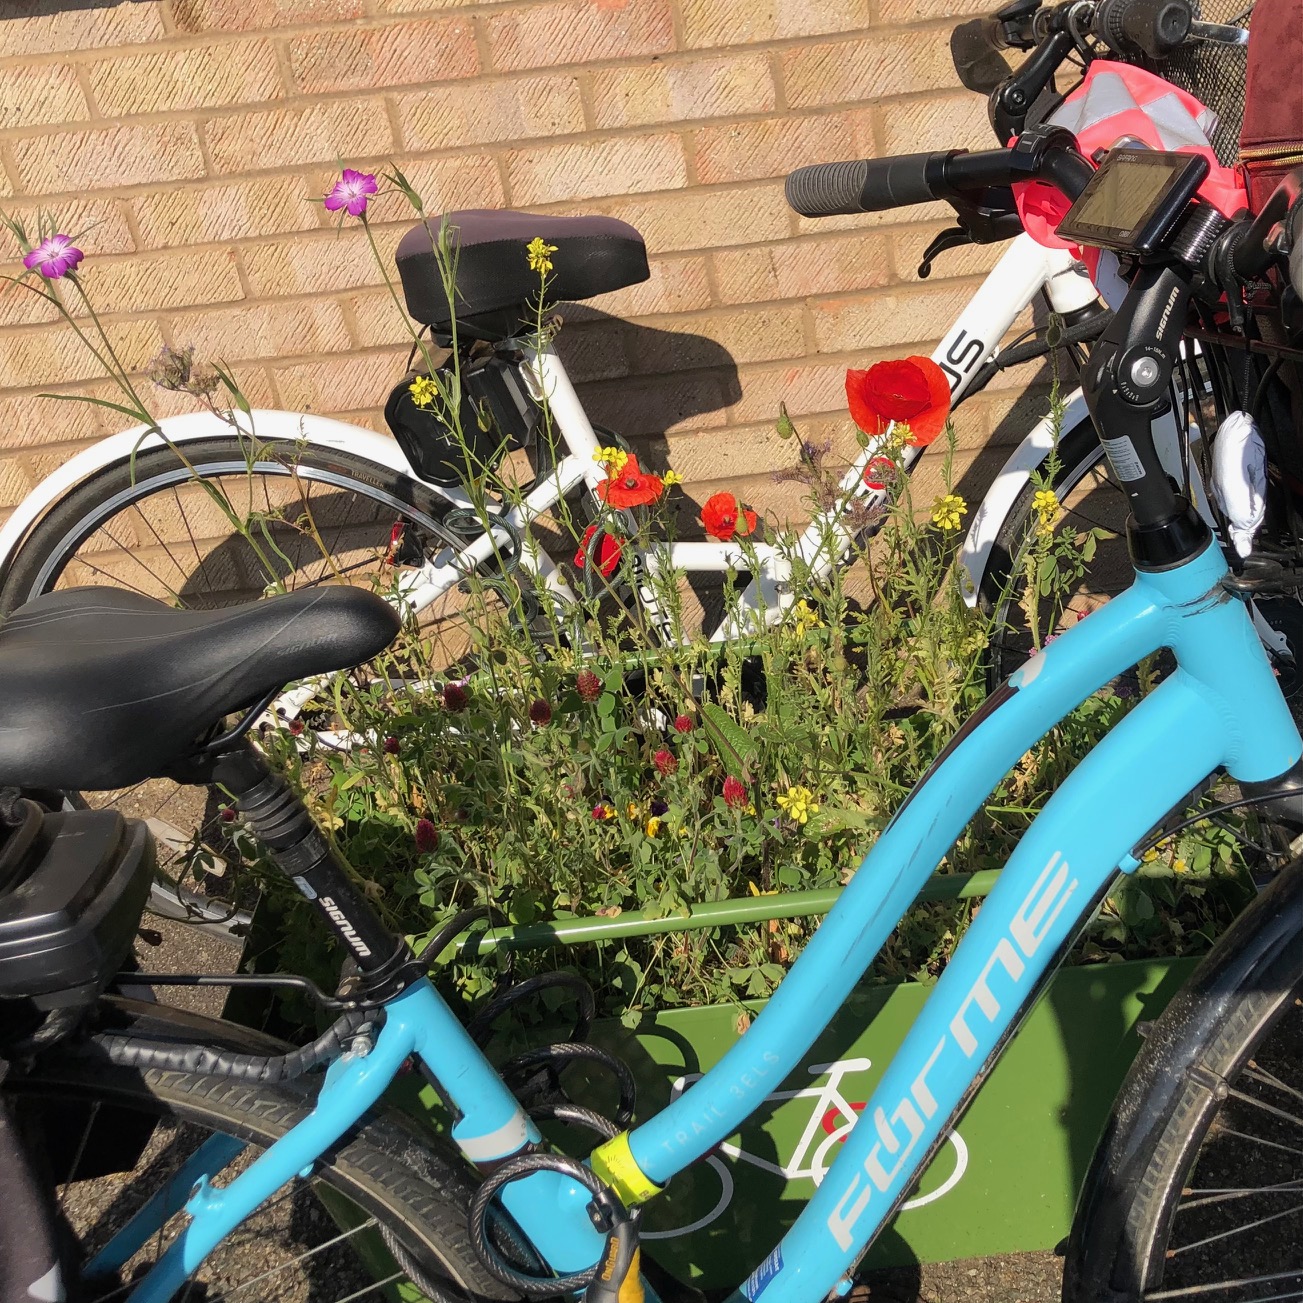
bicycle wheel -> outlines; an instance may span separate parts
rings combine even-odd
[[[328,1303],[394,1293],[394,1286],[409,1278],[435,1303],[484,1303],[516,1297],[482,1270],[471,1247],[465,1218],[475,1184],[456,1158],[441,1154],[389,1117],[367,1120],[318,1161],[309,1177],[297,1179],[260,1208],[211,1254],[182,1292],[187,1299]],[[151,1213],[146,1201],[178,1195],[182,1203],[195,1177],[182,1166],[204,1145],[239,1153],[213,1182],[220,1186],[309,1113],[312,1098],[296,1089],[157,1070],[130,1072],[68,1059],[5,1081],[23,1126],[44,1142],[63,1223],[72,1230],[83,1270],[139,1217],[131,1243],[140,1245],[120,1264],[106,1263],[83,1279],[78,1297],[87,1303],[121,1297],[171,1243],[187,1216]]]
[[[1260,1303],[1303,1299],[1303,942],[1296,925],[1303,892],[1303,861],[1296,860],[1248,911],[1280,932],[1265,962],[1250,961],[1236,951],[1249,933],[1238,921],[1217,951],[1234,984],[1206,982],[1180,994],[1153,1030],[1128,1080],[1094,1166],[1070,1244],[1064,1284],[1065,1301],[1208,1299],[1216,1303]]]
[[[50,590],[89,584],[124,587],[183,608],[210,609],[256,599],[268,592],[327,583],[351,583],[391,592],[404,573],[439,551],[464,542],[446,526],[450,503],[417,482],[351,454],[285,441],[260,442],[234,435],[150,450],[105,468],[78,486],[34,527],[13,558],[0,584],[0,615]],[[161,869],[175,879],[200,846],[208,863],[219,868],[231,858],[216,794],[159,779],[95,801],[149,821],[160,847]],[[470,595],[455,588],[419,615],[419,677],[459,676],[479,628],[506,613],[505,587],[476,587]],[[305,711],[307,725],[325,729],[334,723],[326,696],[322,712]]]
[[[1026,661],[1044,642],[1129,586],[1134,576],[1126,548],[1125,524],[1129,508],[1125,493],[1112,475],[1092,422],[1083,420],[1061,434],[1057,451],[1059,468],[1050,485],[1060,505],[1053,524],[1056,533],[1086,536],[1097,530],[1093,557],[1080,573],[1049,593],[1033,592],[1036,575],[1027,573],[1037,558],[1043,518],[1034,505],[1037,485],[1028,483],[1016,499],[998,534],[978,597],[993,624],[987,663],[988,688],[992,690]]]

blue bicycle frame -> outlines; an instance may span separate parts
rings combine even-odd
[[[1031,658],[969,721],[910,795],[761,1015],[718,1065],[628,1137],[631,1155],[647,1178],[661,1186],[734,1132],[800,1060],[861,977],[935,868],[997,782],[1039,738],[1094,691],[1159,647],[1173,651],[1178,668],[1095,747],[1054,795],[1024,835],[826,1177],[795,1224],[733,1297],[769,1303],[812,1303],[849,1287],[853,1267],[899,1203],[1030,1003],[1119,870],[1135,870],[1131,849],[1181,799],[1218,768],[1243,782],[1274,779],[1300,760],[1303,744],[1245,607],[1225,590],[1226,565],[1215,541],[1194,560],[1166,572],[1139,574],[1133,586]],[[314,1160],[374,1104],[410,1054],[423,1059],[460,1115],[452,1135],[468,1159],[481,1164],[515,1154],[539,1135],[432,985],[421,980],[387,1005],[385,1025],[369,1054],[343,1057],[330,1068],[314,1112],[222,1190],[208,1179],[230,1161],[230,1146],[216,1145],[197,1164],[188,1225],[130,1297],[137,1303],[165,1303],[219,1242],[283,1184],[310,1171]],[[564,1174],[542,1172],[505,1187],[502,1201],[545,1259],[559,1272],[579,1271],[595,1261],[603,1243],[585,1213],[591,1195]],[[157,1210],[146,1227],[136,1218],[100,1256],[103,1264],[122,1260],[131,1240],[157,1225]]]

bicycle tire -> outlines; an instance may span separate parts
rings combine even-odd
[[[1303,1202],[1287,1209],[1294,1222],[1275,1217],[1269,1200],[1267,1222],[1226,1230],[1226,1213],[1259,1216],[1262,1197],[1300,1188],[1303,1178],[1303,1079],[1303,859],[1296,859],[1243,913],[1151,1030],[1126,1082],[1088,1175],[1068,1246],[1063,1292],[1064,1303],[1119,1303],[1151,1297],[1159,1288],[1242,1303],[1252,1299],[1303,1297],[1303,1238],[1297,1234]],[[1286,1147],[1238,1129],[1261,1114],[1290,1130]],[[1226,1281],[1198,1283],[1197,1276],[1220,1270],[1276,1279],[1232,1290]],[[1227,1171],[1242,1181],[1265,1183],[1233,1195],[1214,1183]],[[1284,1062],[1294,1078],[1284,1092],[1261,1084]],[[1245,1179],[1246,1161],[1236,1142],[1246,1140],[1258,1174]],[[1283,1102],[1295,1115],[1291,1124],[1261,1105]],[[1235,1236],[1271,1227],[1267,1237],[1236,1241]],[[1282,1170],[1289,1173],[1284,1183],[1273,1180]]]
[[[458,1156],[392,1114],[372,1113],[317,1161],[307,1185],[320,1183],[367,1217],[390,1250],[390,1259],[436,1303],[504,1303],[517,1297],[482,1270],[472,1247],[465,1214],[477,1184]],[[113,1109],[108,1123],[121,1128],[133,1115],[197,1131],[201,1135],[221,1134],[258,1148],[274,1143],[311,1112],[313,1094],[293,1083],[274,1086],[164,1070],[126,1071],[71,1056],[51,1055],[27,1073],[10,1076],[3,1089],[21,1109],[59,1110],[61,1118],[73,1107],[89,1105]],[[276,1266],[270,1280],[268,1300],[286,1298],[285,1266]],[[330,1266],[346,1294],[356,1277],[342,1264]],[[257,1280],[234,1286],[243,1301]],[[253,1269],[265,1266],[266,1258],[254,1253]],[[257,1226],[261,1210],[257,1210],[244,1226]],[[82,1295],[90,1303],[98,1296],[92,1287]],[[209,1265],[216,1272],[220,1244]],[[318,1303],[320,1290],[314,1285],[312,1303]],[[295,1211],[299,1224],[312,1220]],[[211,1282],[206,1297],[215,1298]],[[373,1256],[379,1244],[368,1245]]]
[[[6,567],[0,589],[0,614],[57,587],[91,528],[102,524],[110,512],[170,492],[180,507],[180,492],[195,475],[204,480],[234,479],[251,463],[258,474],[274,473],[288,477],[301,468],[333,477],[332,487],[353,488],[375,500],[387,495],[396,510],[408,509],[445,542],[454,541],[441,528],[450,504],[414,480],[350,453],[280,440],[250,440],[231,435],[150,449],[97,470],[53,506],[29,532]],[[152,589],[166,585],[161,576],[150,586],[143,568],[135,583],[117,582],[113,572],[103,571],[91,579],[156,595]],[[196,549],[200,543],[217,543],[217,538],[197,540],[189,536],[159,542],[157,546]],[[184,576],[190,559],[174,558],[176,574]],[[234,601],[248,596],[228,589],[222,596]]]

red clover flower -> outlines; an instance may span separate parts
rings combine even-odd
[[[602,681],[596,673],[589,669],[581,669],[576,676],[575,684],[578,695],[585,702],[592,702],[597,700],[602,690]]]
[[[677,770],[678,762],[675,756],[664,747],[656,751],[652,757],[654,766],[662,775],[667,776],[671,775]]]
[[[742,782],[730,774],[724,781],[722,793],[725,804],[730,808],[737,809],[745,808],[748,803],[747,792]]]
[[[687,714],[679,714],[674,721],[674,729],[681,734],[687,734],[693,731],[695,726],[693,721]]]
[[[439,843],[439,833],[434,823],[430,819],[422,818],[415,823],[414,838],[416,848],[419,853],[426,854],[432,853],[437,847]]]

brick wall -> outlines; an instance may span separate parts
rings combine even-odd
[[[433,210],[481,206],[612,214],[639,227],[651,253],[652,280],[572,311],[560,343],[592,415],[673,460],[697,498],[726,482],[758,505],[791,514],[793,490],[768,476],[792,457],[771,426],[781,398],[809,436],[848,442],[842,385],[845,366],[929,348],[991,263],[990,250],[946,254],[924,286],[913,275],[923,246],[945,221],[942,206],[856,219],[801,220],[783,204],[782,176],[804,162],[991,142],[980,98],[956,89],[946,39],[955,20],[984,0],[121,0],[5,0],[0,6],[0,205],[23,218],[53,210],[62,229],[84,231],[87,282],[128,362],[138,366],[164,343],[195,346],[232,363],[254,403],[330,413],[382,429],[378,409],[402,368],[404,333],[356,222],[338,232],[318,201],[342,162],[371,171],[397,159]],[[40,391],[108,393],[92,361],[31,295],[4,293],[0,302],[0,508],[83,443],[115,428],[112,413],[36,397]],[[1009,415],[1026,379],[1015,375],[961,411],[963,465],[985,444],[1005,442],[1026,423]],[[411,215],[394,195],[374,205],[377,238],[387,257]],[[154,390],[158,411],[176,410],[181,400]]]

